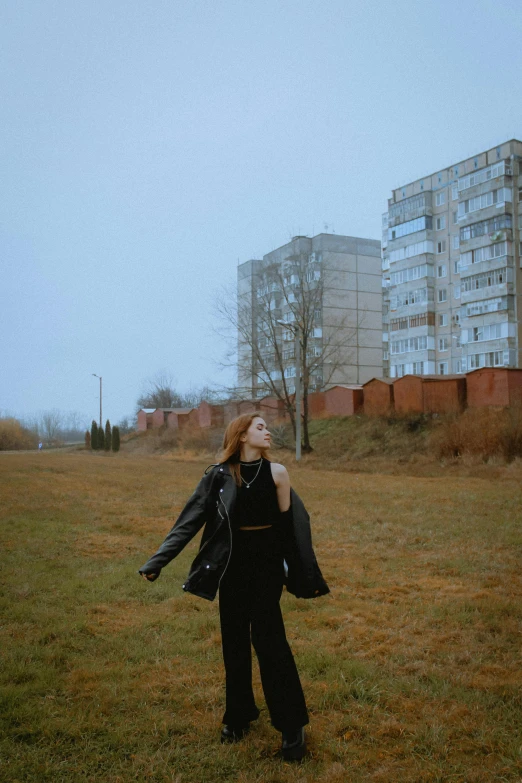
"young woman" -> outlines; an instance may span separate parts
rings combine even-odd
[[[285,581],[288,590],[298,597],[312,598],[329,592],[313,553],[308,515],[300,499],[291,488],[287,470],[266,458],[271,436],[265,422],[257,412],[238,416],[229,424],[224,435],[222,461],[208,469],[159,550],[139,571],[145,578],[154,582],[164,566],[173,559],[205,524],[199,551],[183,589],[210,600],[214,599],[218,590],[223,653],[226,677],[226,709],[223,719],[222,742],[237,742],[246,734],[259,714],[253,695],[251,641],[258,659],[263,689],[272,724],[282,735],[282,755],[285,760],[300,760],[305,752],[304,726],[309,722],[305,701],[294,659],[286,638],[279,602]]]

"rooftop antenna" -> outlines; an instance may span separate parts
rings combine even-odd
[[[324,223],[324,229],[326,233],[328,233],[329,225],[326,223]]]

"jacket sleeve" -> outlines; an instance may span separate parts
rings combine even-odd
[[[287,566],[286,586],[288,591],[300,598],[312,598],[324,595],[330,592],[321,572],[313,549],[309,516],[302,501],[292,488],[291,493],[291,512],[284,526],[284,555]]]
[[[139,570],[140,574],[151,575],[149,574],[159,575],[161,569],[177,556],[199,531],[207,520],[209,504],[209,498],[214,478],[214,471],[204,475],[159,549]]]

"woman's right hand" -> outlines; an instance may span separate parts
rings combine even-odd
[[[151,582],[155,581],[158,578],[159,574],[157,573],[152,573],[148,574],[142,573],[142,576],[146,581]]]

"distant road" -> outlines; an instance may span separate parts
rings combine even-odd
[[[71,449],[84,444],[84,441],[78,441],[57,446],[49,447],[45,448],[40,451],[38,448],[25,450],[0,450],[0,455],[5,454],[21,454],[44,453],[55,453],[58,451],[62,451]]]

